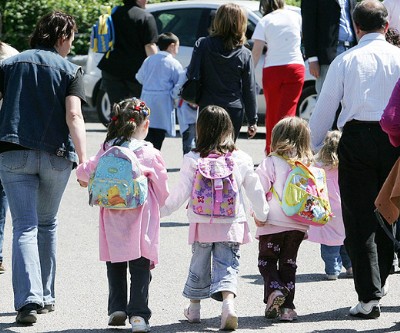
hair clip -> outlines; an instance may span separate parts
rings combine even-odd
[[[114,122],[118,120],[118,117],[116,116],[112,116],[111,118],[112,122],[113,120]]]
[[[136,123],[136,121],[133,117],[129,119],[129,123],[130,122]]]

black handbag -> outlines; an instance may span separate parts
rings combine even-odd
[[[201,60],[203,52],[207,38],[200,38],[196,43],[197,45],[196,52],[193,53],[191,61],[189,66],[187,70],[187,80],[182,86],[180,93],[180,97],[184,100],[191,104],[198,104],[201,96]]]
[[[198,104],[199,100],[200,100],[201,88],[201,84],[200,80],[194,79],[188,79],[183,85],[181,89],[180,94],[181,98],[191,104]]]

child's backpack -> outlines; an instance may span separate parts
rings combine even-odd
[[[280,199],[273,186],[270,191],[274,194],[281,206],[284,213],[298,222],[304,224],[318,226],[323,226],[329,221],[332,215],[328,194],[325,172],[323,169],[315,167],[308,167],[298,161],[293,164],[289,163],[292,169],[287,176],[282,195],[282,199]],[[272,155],[279,156],[274,154]]]
[[[112,146],[101,156],[94,172],[91,176],[88,184],[89,198],[89,204],[111,209],[133,209],[142,206],[147,198],[148,190],[148,181],[146,176],[142,172],[140,168],[140,164],[135,154],[131,149],[121,146]],[[132,149],[136,150],[142,147],[143,143],[139,144]]]
[[[191,198],[193,212],[200,215],[205,215],[213,217],[235,217],[239,206],[238,201],[238,186],[233,176],[233,172],[235,164],[230,152],[224,155],[211,154],[204,158],[199,158],[194,180]]]
[[[112,15],[119,6],[114,7],[111,11],[111,6],[106,6],[106,13],[99,16],[98,20],[92,27],[91,35],[90,40],[90,47],[93,52],[100,53],[107,53],[113,50],[115,42],[115,32],[111,14]]]

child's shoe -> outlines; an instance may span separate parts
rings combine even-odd
[[[200,308],[201,310],[200,302],[196,303],[190,302],[190,304],[185,307],[184,310],[184,315],[188,320],[191,323],[200,323],[201,319],[200,314]]]
[[[297,320],[297,314],[295,310],[288,308],[281,308],[280,311],[280,321],[285,321],[290,322],[294,320]]]
[[[109,317],[108,325],[111,326],[125,326],[125,322],[127,317],[126,313],[123,311],[114,311]]]
[[[279,315],[279,310],[282,305],[285,301],[285,295],[279,290],[275,290],[269,295],[265,311],[265,317],[271,319],[277,318]]]
[[[326,276],[327,280],[332,280],[330,281],[336,280],[338,279],[338,275],[332,274],[327,274]]]
[[[132,316],[129,321],[132,327],[132,332],[135,333],[143,333],[150,332],[150,327],[142,317],[136,316]]]
[[[238,326],[238,317],[234,309],[234,304],[233,303],[223,304],[222,308],[221,319],[221,324],[220,329],[223,330],[236,330]]]

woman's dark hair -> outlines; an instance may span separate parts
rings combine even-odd
[[[170,32],[165,32],[167,33],[160,34],[158,38],[157,45],[161,51],[163,51],[167,50],[169,46],[173,43],[178,43],[179,41],[178,37],[174,34]]]
[[[388,15],[387,9],[385,7],[380,1],[376,0],[365,0],[357,4],[353,12],[353,18],[354,22],[358,28],[365,32],[373,32],[384,28],[388,21],[387,19]]]
[[[51,48],[55,46],[59,38],[69,39],[72,35],[77,29],[75,21],[72,16],[58,11],[54,11],[44,16],[39,20],[33,33],[30,37],[29,43],[31,48],[34,48],[39,46],[44,47]]]
[[[136,98],[129,98],[117,103],[115,103],[113,107],[111,121],[108,126],[108,130],[106,138],[102,147],[105,149],[105,144],[109,141],[116,139],[113,145],[122,145],[124,142],[129,141],[136,130],[150,115],[150,110],[143,101]]]
[[[199,112],[196,128],[197,132],[196,147],[194,151],[199,153],[201,157],[206,157],[212,152],[224,154],[228,152],[231,152],[236,149],[233,137],[234,129],[229,114],[221,107],[213,105],[208,105]]]
[[[260,0],[259,10],[262,15],[264,16],[278,9],[284,8],[285,4],[285,1],[283,0]]]

